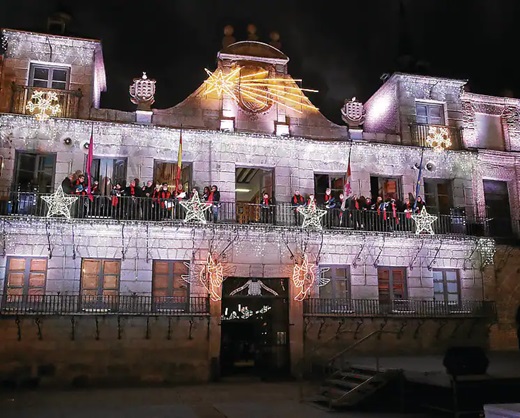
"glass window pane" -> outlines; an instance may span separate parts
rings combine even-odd
[[[49,78],[49,69],[45,68],[37,67],[34,69],[34,73],[33,78],[35,79],[44,80],[48,80]]]
[[[433,273],[433,279],[434,281],[438,281],[442,282],[443,280],[443,272],[439,270],[434,270]]]
[[[442,114],[442,107],[439,105],[433,105],[429,106],[429,111],[430,115],[428,116],[435,118],[440,118]]]
[[[434,293],[444,293],[444,287],[442,282],[434,281]]]
[[[416,104],[416,112],[417,116],[427,116],[427,110],[426,105],[420,104]]]
[[[450,293],[458,293],[458,286],[456,282],[447,282],[447,291]]]
[[[455,303],[459,301],[459,295],[457,294],[448,294],[448,302],[453,302],[451,303],[455,302]]]
[[[67,75],[68,71],[67,70],[59,69],[53,69],[52,78],[53,81],[59,81],[66,82],[67,80]]]
[[[45,81],[39,80],[33,80],[32,85],[33,87],[37,87],[46,88],[48,87],[48,83],[45,79]]]
[[[448,281],[457,281],[457,271],[453,270],[446,270],[445,272],[447,282]]]
[[[62,82],[55,82],[53,81],[51,85],[51,88],[56,89],[65,90],[66,88],[66,83]]]

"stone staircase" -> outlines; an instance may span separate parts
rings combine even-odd
[[[401,374],[399,370],[378,370],[374,367],[357,365],[350,365],[344,369],[335,371],[323,381],[316,396],[311,397],[308,401],[316,405],[330,410],[353,407],[356,406],[382,388],[392,381],[397,380]]]

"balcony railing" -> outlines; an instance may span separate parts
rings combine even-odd
[[[460,150],[462,147],[462,129],[460,128],[442,125],[416,124],[410,124],[411,135],[412,141],[412,145],[423,147],[429,147],[429,146],[426,140],[431,129],[444,129],[448,131],[448,134],[452,144],[448,149],[456,150]]]
[[[97,220],[127,220],[183,222],[186,216],[186,211],[177,200],[164,199],[139,198],[128,196],[119,197],[115,199],[109,196],[95,196],[91,202],[87,196],[80,196],[70,209],[71,217],[79,219]],[[290,203],[280,203],[267,208],[257,204],[234,202],[219,202],[204,213],[205,220],[209,223],[213,222],[222,223],[258,225],[301,226],[303,218]],[[339,208],[328,209],[321,222],[325,229],[370,231],[392,233],[415,234],[415,223],[409,214],[399,213],[394,217],[391,212],[385,215],[376,211],[354,210],[343,211]],[[486,219],[479,219],[468,216],[461,212],[453,211],[453,215],[437,215],[437,220],[432,223],[434,234],[488,236],[491,232]],[[47,203],[41,198],[50,194],[27,192],[14,192],[9,194],[8,200],[0,201],[0,215],[15,216],[46,217],[48,210]]]
[[[429,300],[395,300],[384,302],[374,299],[341,299],[311,298],[303,301],[304,316],[350,317],[379,317],[383,316],[432,318],[441,317],[461,317],[484,318],[494,319],[496,315],[496,310],[495,303],[491,301],[472,301],[448,302]]]
[[[82,94],[81,90],[70,90],[52,89],[12,84],[13,92],[11,107],[11,112],[19,114],[31,114],[27,109],[27,104],[31,99],[34,92],[37,91],[53,92],[57,94],[58,102],[60,105],[61,110],[57,116],[65,118],[78,118],[79,112],[79,105]]]
[[[176,316],[189,315],[204,316],[209,314],[209,297],[173,297],[130,295],[103,296],[50,294],[40,295],[13,295],[5,294],[0,296],[0,316],[13,315],[65,315],[92,314],[143,315],[155,315]]]

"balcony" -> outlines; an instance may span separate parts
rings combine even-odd
[[[339,299],[311,298],[304,300],[303,308],[304,316],[317,317],[375,317],[440,318],[481,318],[494,319],[496,315],[496,307],[493,301],[461,301],[457,303],[442,302],[431,300],[393,300],[386,303],[382,302],[377,299]]]
[[[44,294],[46,295],[0,295],[0,316],[37,315],[94,315],[98,314],[107,315],[130,315],[139,316],[143,315],[166,316],[209,316],[209,297],[167,297],[131,295],[101,296],[80,295]]]
[[[11,104],[11,113],[22,114],[31,114],[27,109],[27,104],[31,99],[32,95],[36,91],[53,92],[57,94],[59,104],[61,109],[57,117],[68,118],[78,118],[79,114],[79,105],[82,94],[81,90],[70,90],[52,89],[19,85],[12,83],[13,93]]]
[[[186,216],[186,210],[174,199],[161,200],[125,196],[114,199],[109,196],[97,196],[91,201],[85,196],[81,196],[70,208],[71,218],[102,222],[115,221],[165,222],[182,223]],[[259,204],[221,202],[204,213],[205,220],[209,223],[228,224],[234,225],[239,224],[261,227],[301,227],[303,217],[296,213],[294,207],[289,203],[279,203],[263,209]],[[321,222],[324,230],[388,233],[415,236],[415,222],[406,213],[397,213],[395,218],[387,214],[386,219],[382,214],[375,211],[342,211],[338,208],[328,210]],[[436,215],[438,219],[431,224],[435,235],[466,236],[488,236],[494,231],[488,227],[489,220],[470,217],[461,212],[453,212],[453,215]],[[35,217],[46,217],[48,208],[42,197],[50,195],[34,192],[12,192],[0,202],[0,215],[16,218]]]
[[[412,145],[422,147],[430,147],[427,142],[427,138],[429,133],[431,129],[438,129],[447,130],[447,132],[452,144],[448,149],[454,150],[458,150],[462,149],[462,128],[460,128],[442,125],[414,124],[410,124],[410,128],[411,134]]]

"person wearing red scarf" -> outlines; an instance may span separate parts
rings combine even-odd
[[[301,216],[298,211],[298,207],[303,206],[305,206],[305,201],[304,197],[300,194],[299,190],[296,190],[291,200],[291,201],[293,208],[295,225],[297,226],[301,224]]]
[[[261,217],[260,222],[263,223],[270,223],[271,219],[272,209],[272,202],[270,198],[269,197],[268,193],[264,192],[263,193],[262,198],[260,203],[261,213]]]
[[[137,185],[135,180],[132,180],[127,188],[126,186],[124,193],[126,204],[125,203],[126,215],[127,219],[140,219],[141,211],[140,204],[140,200],[142,189]]]

